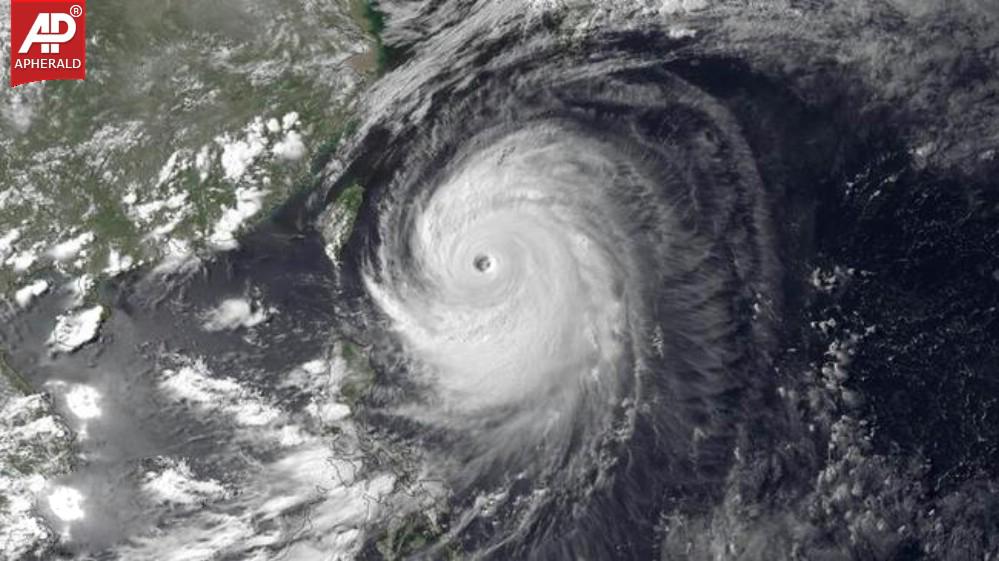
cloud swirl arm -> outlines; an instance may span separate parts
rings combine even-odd
[[[624,554],[604,550],[617,533],[625,544],[635,525],[651,528],[672,491],[712,495],[731,461],[736,424],[750,417],[774,328],[755,308],[780,306],[774,291],[776,268],[767,194],[737,122],[722,104],[654,58],[623,43],[592,61],[544,44],[525,47],[531,64],[506,51],[460,73],[418,65],[389,77],[395,97],[376,97],[365,137],[344,176],[365,184],[369,195],[340,275],[351,317],[366,318],[354,336],[372,346],[378,379],[364,412],[374,430],[411,442],[431,476],[443,480],[456,510],[449,540],[484,556],[535,558],[644,555],[656,549],[652,542],[632,543]],[[614,519],[602,505],[607,500],[629,505],[629,520]],[[671,49],[671,39],[651,35],[645,38]]]

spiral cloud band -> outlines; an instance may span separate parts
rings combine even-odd
[[[470,156],[460,169],[435,190],[414,218],[407,248],[412,254],[411,271],[386,269],[384,283],[368,282],[372,293],[414,353],[428,367],[428,376],[448,409],[471,413],[535,402],[550,404],[553,397],[611,387],[618,376],[627,321],[628,271],[635,268],[614,217],[614,202],[610,197],[615,165],[596,146],[558,127],[544,126],[514,133]],[[398,250],[394,247],[382,247],[382,253]]]
[[[424,459],[421,476],[444,481],[454,509],[448,541],[495,558],[615,558],[609,544],[631,543],[622,558],[651,554],[653,544],[632,542],[635,526],[653,528],[668,496],[678,489],[710,495],[730,464],[736,424],[746,417],[772,329],[763,310],[779,305],[773,293],[774,263],[767,198],[749,149],[732,115],[705,91],[624,45],[596,60],[583,60],[547,45],[531,45],[531,65],[511,54],[467,68],[468,74],[436,73],[418,64],[396,71],[372,106],[373,119],[344,177],[367,186],[368,199],[341,269],[343,292],[357,305],[344,313],[366,320],[355,336],[375,349],[376,387],[360,411],[374,433],[408,440]],[[626,523],[602,506],[609,500],[633,510]]]

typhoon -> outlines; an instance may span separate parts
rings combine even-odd
[[[448,165],[401,177],[384,191],[372,254],[364,258],[360,271],[385,335],[398,342],[399,367],[405,369],[407,391],[384,405],[390,413],[446,436],[441,475],[471,497],[500,492],[502,508],[539,514],[557,501],[572,500],[582,512],[574,523],[556,511],[541,529],[526,523],[518,533],[540,532],[548,544],[531,555],[609,555],[608,542],[589,544],[588,532],[628,532],[616,524],[653,526],[655,502],[640,508],[642,494],[663,492],[666,485],[704,485],[724,470],[731,430],[722,423],[705,423],[715,397],[728,393],[734,416],[740,416],[753,365],[767,343],[767,321],[750,322],[754,298],[773,306],[767,275],[773,263],[764,193],[743,141],[729,128],[728,115],[678,78],[662,73],[652,85],[622,73],[553,83],[528,75],[519,78],[539,81],[528,97],[497,85],[494,99],[477,99],[449,109],[467,117],[461,128],[442,118],[451,147],[432,145],[419,151],[447,151]],[[662,452],[676,459],[639,487],[627,471],[644,469]],[[634,504],[632,516],[621,522],[598,501],[623,499]],[[735,344],[735,332],[758,333],[760,348],[744,349]],[[708,220],[697,215],[701,205],[713,209]],[[494,116],[484,109],[504,105],[509,109]],[[624,454],[636,465],[621,465]]]
[[[377,56],[348,64],[377,64],[378,77],[349,108],[357,123],[326,139],[308,111],[252,123],[241,138],[219,137],[222,168],[200,176],[200,152],[178,151],[160,182],[223,174],[240,187],[227,222],[267,215],[248,230],[208,228],[227,242],[214,254],[137,266],[88,292],[54,275],[18,290],[19,313],[0,313],[3,342],[13,341],[0,366],[22,385],[46,391],[0,402],[0,552],[16,559],[380,561],[880,561],[996,559],[999,554],[999,187],[998,12],[991,2],[873,1],[814,2],[388,0],[366,5]],[[251,160],[299,158],[314,148],[309,182],[269,213],[256,194],[280,181],[248,171]],[[81,231],[43,258],[67,263],[98,235]],[[15,261],[25,243],[15,235],[0,236],[0,257]],[[255,68],[254,81],[284,63]]]
[[[395,549],[399,556],[416,559],[794,559],[834,553],[832,558],[902,559],[914,548],[946,550],[953,535],[897,525],[913,500],[933,504],[929,487],[920,498],[900,492],[924,477],[873,452],[863,393],[883,404],[877,381],[846,383],[861,341],[877,341],[880,328],[842,286],[877,274],[833,265],[823,259],[856,258],[885,231],[881,219],[863,219],[880,187],[899,180],[917,200],[927,179],[901,170],[926,164],[904,158],[898,136],[911,133],[902,117],[870,108],[878,86],[866,93],[826,69],[820,47],[805,42],[789,53],[762,45],[748,58],[722,36],[747,32],[738,26],[713,35],[678,27],[685,11],[549,11],[487,2],[468,5],[383,4],[396,23],[393,38],[405,62],[378,83],[367,106],[367,119],[326,200],[358,182],[366,187],[366,200],[337,272],[346,335],[368,349],[375,378],[356,418],[367,435],[408,451],[406,462],[378,459],[424,484],[419,507],[399,502],[383,528],[420,537]],[[386,554],[383,540],[361,553],[372,560]],[[409,512],[431,513],[426,526],[414,526]],[[868,263],[876,269],[896,260],[888,252]],[[964,491],[940,487],[944,497],[960,502]]]
[[[600,56],[567,49],[549,37],[485,50],[496,55],[435,73],[418,64],[385,81],[377,116],[343,185],[359,180],[368,187],[368,203],[341,268],[343,294],[353,303],[343,314],[365,320],[352,333],[370,348],[378,378],[361,414],[370,430],[403,441],[421,456],[420,476],[441,482],[448,506],[449,533],[417,555],[432,558],[457,550],[495,559],[645,559],[656,555],[662,514],[685,503],[717,499],[731,464],[740,428],[755,419],[766,389],[776,316],[781,310],[772,206],[781,194],[768,191],[735,116],[711,94],[681,75],[690,68],[649,55],[683,46],[667,36],[652,34],[601,37]]]

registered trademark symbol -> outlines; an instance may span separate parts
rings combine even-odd
[[[75,18],[81,16],[83,12],[82,6],[78,5],[73,5],[70,9],[70,15]]]

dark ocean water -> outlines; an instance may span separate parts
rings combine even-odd
[[[80,456],[72,473],[56,482],[85,491],[87,519],[74,525],[72,539],[55,550],[71,558],[120,558],[115,547],[135,536],[146,535],[171,515],[170,507],[143,502],[140,483],[159,458],[183,458],[202,479],[213,479],[240,488],[257,466],[282,454],[264,441],[238,436],[229,416],[206,414],[193,404],[171,398],[162,388],[163,370],[185,365],[188,357],[197,357],[215,377],[233,379],[247,391],[263,394],[274,406],[295,416],[309,401],[308,395],[286,384],[288,373],[298,364],[322,355],[334,338],[332,272],[318,234],[299,231],[288,218],[287,209],[277,213],[271,221],[245,237],[243,247],[180,277],[165,277],[142,271],[100,287],[97,299],[112,310],[102,328],[99,342],[72,354],[53,354],[46,343],[53,318],[64,306],[64,296],[57,293],[4,327],[3,338],[11,343],[10,363],[33,387],[63,393],[49,384],[85,384],[100,393],[100,417],[86,423],[86,435],[78,439],[75,450]],[[210,332],[203,329],[205,312],[226,298],[241,298],[249,293],[281,311],[249,333],[245,330]],[[57,399],[57,411],[67,407]]]

